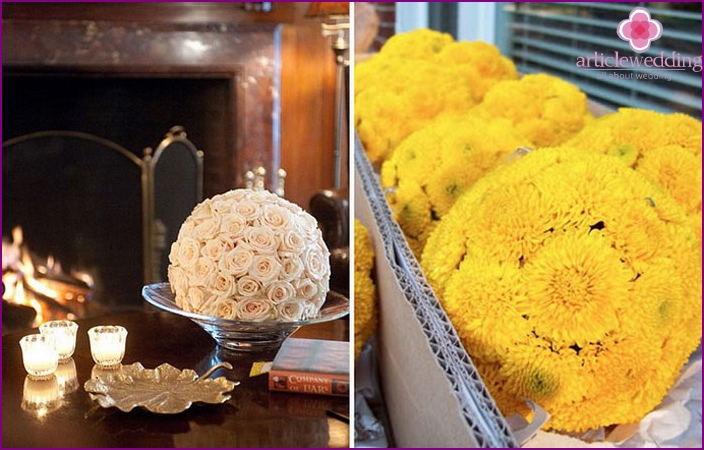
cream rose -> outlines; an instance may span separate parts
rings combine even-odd
[[[200,244],[197,240],[187,237],[179,241],[176,251],[176,258],[172,262],[185,268],[193,268],[195,265],[200,255]]]
[[[196,221],[196,224],[213,216],[212,203],[212,199],[206,199],[195,207],[189,217]]]
[[[199,285],[208,286],[211,284],[211,280],[216,274],[217,267],[212,259],[205,257],[201,256],[196,263],[194,270],[195,279],[190,281],[197,283]]]
[[[281,251],[291,252],[300,254],[305,248],[306,243],[302,233],[296,229],[290,229],[285,232],[282,237],[281,246]]]
[[[186,237],[193,237],[193,232],[195,228],[195,222],[190,216],[182,225],[179,231],[178,240],[180,240]]]
[[[178,240],[171,244],[169,255],[168,254],[169,261],[173,263],[177,261],[178,257],[178,254],[180,246],[180,240],[179,242]]]
[[[307,278],[297,280],[296,285],[295,285],[298,297],[302,299],[310,299],[314,297],[318,292],[318,287],[316,283],[311,280]]]
[[[319,309],[323,304],[325,302],[326,296],[329,290],[329,279],[325,278],[323,280],[317,283],[317,294],[310,298],[315,304]]]
[[[300,216],[301,217],[303,222],[303,227],[306,232],[313,232],[319,229],[317,227],[317,222],[315,218],[313,216],[309,215],[304,215]]]
[[[253,264],[254,258],[254,254],[249,249],[239,246],[225,254],[223,258],[220,259],[218,266],[221,271],[227,274],[237,277],[247,274]]]
[[[188,274],[183,268],[176,266],[172,265],[168,267],[167,272],[168,277],[171,283],[171,291],[174,293],[183,293],[187,292],[190,284]]]
[[[227,200],[222,199],[212,200],[211,211],[212,209],[213,213],[219,216],[224,217],[228,215],[234,211],[232,202]]]
[[[237,305],[233,299],[224,297],[217,296],[213,302],[213,305],[210,314],[211,315],[224,319],[232,320],[236,319],[236,315]]]
[[[226,215],[222,217],[221,222],[221,227],[220,232],[228,235],[233,238],[239,235],[246,229],[247,225],[247,219],[241,215],[235,213],[231,213]]]
[[[256,295],[261,289],[261,285],[259,281],[250,276],[243,276],[237,280],[237,289],[239,296],[246,297],[250,297]]]
[[[202,289],[196,287],[192,287],[188,289],[186,296],[186,301],[189,307],[189,311],[195,312],[199,311],[203,306],[205,298],[205,294]]]
[[[243,200],[235,205],[234,209],[236,213],[240,214],[242,216],[247,220],[253,220],[259,217],[260,205],[252,201]]]
[[[302,320],[304,315],[305,309],[301,301],[293,300],[288,300],[280,303],[276,305],[277,312],[281,318],[287,321],[297,321]]]
[[[281,281],[275,281],[268,285],[266,289],[267,298],[272,302],[276,304],[295,298],[296,291],[294,287],[289,282]]]
[[[215,295],[225,297],[230,297],[234,296],[237,292],[237,283],[235,277],[225,274],[221,272],[221,273],[216,274],[210,285],[210,289]]]
[[[278,246],[278,242],[276,236],[272,230],[262,227],[258,228],[250,227],[245,231],[246,241],[252,248],[256,252],[262,254],[270,254],[274,253]]]
[[[249,273],[252,277],[264,284],[277,279],[281,269],[281,264],[277,261],[275,257],[268,255],[256,255],[251,266]]]
[[[307,250],[305,254],[304,260],[306,275],[315,281],[320,281],[329,271],[329,263],[326,258],[325,259],[323,253],[318,247],[312,247]]]
[[[208,240],[205,244],[201,249],[201,255],[208,258],[212,259],[214,261],[219,260],[222,255],[234,248],[233,242],[226,237],[221,234],[214,239]]]
[[[220,218],[216,216],[215,217],[211,217],[202,221],[196,225],[191,235],[195,235],[200,241],[213,239],[220,231]]]
[[[279,273],[279,279],[283,281],[292,281],[298,279],[302,275],[304,268],[303,264],[301,260],[298,256],[287,256],[282,260],[281,265],[281,270]]]
[[[266,320],[272,316],[272,304],[268,300],[257,298],[244,298],[237,303],[236,310],[236,317],[243,321],[260,322]]]
[[[289,212],[282,208],[278,206],[272,205],[267,205],[263,208],[263,212],[262,216],[264,223],[273,229],[281,229],[287,225],[288,221]]]

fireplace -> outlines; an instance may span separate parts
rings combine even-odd
[[[333,64],[318,24],[300,19],[308,5],[275,4],[272,12],[255,12],[256,8],[243,9],[243,4],[187,3],[3,4],[3,143],[27,134],[55,131],[89,134],[115,143],[141,159],[147,146],[154,148],[173,125],[183,126],[189,138],[203,153],[203,197],[246,185],[245,173],[258,167],[266,168],[266,187],[276,187],[281,164],[300,154],[301,160],[328,163],[333,130],[315,123],[328,116],[332,123]],[[5,194],[5,181],[38,175],[7,172],[3,162],[3,237],[9,238],[13,226],[23,226],[26,244],[42,258],[52,255],[67,268],[90,272],[84,263],[105,252],[130,255],[112,274],[110,291],[123,293],[96,309],[143,308],[138,286],[148,279],[140,262],[145,259],[140,218],[141,192],[132,185],[120,185],[120,181],[133,176],[135,168],[112,169],[118,161],[102,161],[80,175],[83,181],[113,180],[112,205],[105,205],[105,196],[86,190],[66,198],[54,198],[50,180],[43,179],[29,195],[45,199],[42,214],[32,214],[33,204],[19,204],[12,194]],[[122,222],[122,229],[98,247],[89,239],[73,244],[82,251],[62,253],[60,243],[75,241],[91,224],[81,222],[79,207],[100,210],[102,222]],[[289,170],[290,196],[304,207],[313,192],[330,186],[328,173],[301,174]],[[324,75],[321,79],[298,81],[297,91],[281,89],[297,75],[282,72],[282,62]],[[46,165],[65,181],[77,168],[65,159],[48,159]],[[284,120],[282,105],[288,105],[295,120]],[[288,129],[288,140],[282,153],[281,128]]]
[[[280,79],[276,41],[279,37],[277,27],[271,24],[238,27],[227,25],[213,29],[205,25],[151,24],[99,21],[7,20],[3,19],[3,141],[26,133],[54,129],[87,132],[109,139],[138,153],[146,146],[154,145],[154,135],[174,125],[183,125],[193,142],[205,152],[205,196],[243,184],[243,175],[247,168],[263,166],[275,177],[279,155],[279,121],[276,89]]]
[[[233,187],[236,155],[234,143],[237,139],[237,132],[230,119],[230,101],[236,101],[236,93],[231,80],[222,77],[189,74],[177,77],[152,74],[128,75],[52,72],[38,74],[16,73],[10,70],[3,77],[3,141],[30,133],[49,130],[76,131],[92,134],[119,144],[141,159],[145,147],[155,147],[170,128],[175,125],[184,126],[190,140],[206,153],[207,183],[204,190],[207,196]]]

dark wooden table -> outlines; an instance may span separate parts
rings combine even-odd
[[[330,410],[349,416],[349,398],[287,393],[269,392],[267,385],[267,376],[248,377],[252,362],[274,359],[272,354],[251,356],[227,354],[218,349],[210,336],[190,320],[165,312],[131,312],[80,320],[74,361],[77,375],[77,389],[63,395],[60,407],[42,413],[21,408],[26,374],[22,364],[19,339],[37,329],[2,336],[2,447],[347,447],[349,443],[349,424],[328,415],[325,411]],[[122,325],[129,329],[124,364],[140,362],[147,368],[153,368],[165,362],[180,369],[190,368],[201,374],[217,362],[228,361],[235,367],[234,371],[219,369],[213,376],[226,376],[241,383],[232,393],[232,398],[224,404],[195,404],[182,413],[171,415],[152,414],[140,408],[124,413],[115,408],[104,409],[98,406],[83,389],[83,385],[90,377],[94,365],[90,353],[87,331],[90,327],[102,324]],[[349,321],[345,318],[326,323],[302,327],[293,336],[349,341]]]

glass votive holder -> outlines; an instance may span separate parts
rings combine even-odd
[[[56,370],[58,365],[59,357],[58,353],[55,347],[54,340],[52,336],[41,334],[33,334],[22,337],[20,341],[20,345],[22,352],[23,365],[31,378],[36,379],[45,378],[51,376]]]
[[[96,364],[103,367],[111,367],[118,366],[121,362],[124,356],[127,331],[124,327],[109,325],[107,326],[96,326],[88,330],[91,353],[93,359]]]
[[[43,323],[39,326],[40,333],[50,335],[54,337],[56,349],[58,351],[60,360],[64,360],[69,358],[74,354],[76,343],[76,337],[78,326],[75,322],[68,320],[56,320]]]

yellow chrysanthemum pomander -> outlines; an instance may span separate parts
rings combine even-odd
[[[392,188],[387,198],[396,219],[404,232],[414,253],[419,257],[426,240],[438,220],[448,212],[459,196],[487,172],[496,166],[510,154],[520,147],[531,147],[532,143],[515,132],[510,122],[505,119],[487,119],[463,115],[440,118],[406,138],[395,150],[391,158],[382,165],[381,180],[383,188]]]
[[[610,156],[560,147],[540,149],[499,167],[481,179],[459,199],[430,236],[423,253],[422,267],[503,414],[527,413],[524,399],[532,399],[551,413],[546,428],[562,431],[583,431],[609,425],[637,422],[663,399],[687,359],[700,343],[702,322],[700,249],[684,212],[665,191]]]
[[[450,34],[424,28],[420,28],[404,33],[397,33],[390,37],[384,44],[379,53],[384,55],[398,58],[419,59],[429,59],[439,52],[446,46],[454,42],[454,38]]]
[[[434,62],[441,65],[449,65],[456,66],[461,71],[466,71],[471,76],[473,98],[477,102],[481,102],[489,89],[495,85],[497,81],[506,79],[510,80],[517,79],[518,73],[512,61],[508,58],[502,56],[497,46],[481,41],[457,41],[444,46],[434,57]]]
[[[376,291],[372,276],[372,272],[374,265],[374,249],[368,231],[360,221],[355,219],[354,226],[354,302],[355,359],[359,356],[365,343],[376,331],[378,320],[378,309],[376,303]]]
[[[493,117],[507,118],[515,125],[518,132],[527,137],[539,147],[558,145],[575,135],[593,118],[588,109],[587,97],[577,86],[550,75],[540,73],[525,75],[519,80],[504,80],[494,84],[486,94],[481,104],[474,108],[473,113]]]
[[[512,62],[501,55],[495,46],[479,42],[455,42],[450,35],[426,29],[420,29],[398,35],[388,41],[378,54],[355,66],[355,124],[368,156],[373,163],[378,164],[387,159],[393,150],[406,136],[421,128],[440,115],[466,112],[480,102],[489,88],[500,79],[517,79],[517,72]]]
[[[619,157],[623,163],[633,168],[663,188],[684,208],[695,231],[701,238],[702,210],[702,122],[681,113],[667,114],[632,108],[621,108],[617,112],[603,116],[592,122],[566,144],[583,150],[609,154]]]

